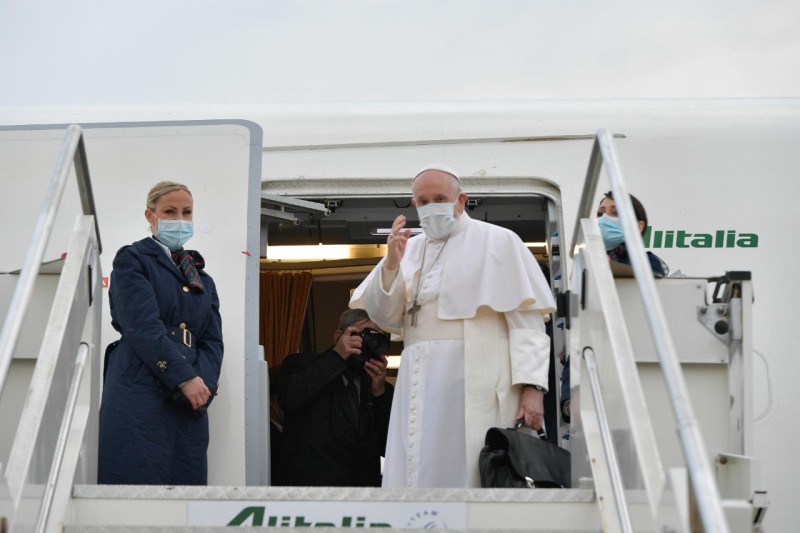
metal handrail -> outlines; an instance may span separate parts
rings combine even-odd
[[[725,532],[729,530],[715,478],[689,396],[688,391],[655,284],[651,265],[646,255],[630,197],[620,169],[612,138],[606,129],[600,129],[597,133],[582,194],[570,253],[574,258],[580,230],[580,220],[590,216],[600,170],[604,162],[624,234],[626,248],[630,258],[644,309],[665,380],[666,387],[676,422],[682,449],[685,458],[703,526],[706,531],[720,531]]]
[[[619,462],[613,444],[613,440],[601,392],[600,382],[593,348],[587,347],[583,351],[583,355],[586,365],[589,382],[593,394],[599,430],[607,463],[609,467],[609,475],[617,514],[622,532],[634,532],[627,506],[622,478],[620,473]]]
[[[2,394],[21,329],[32,296],[35,283],[47,245],[49,241],[71,166],[74,162],[82,206],[83,214],[94,216],[98,250],[102,252],[96,212],[81,127],[74,125],[69,125],[48,188],[19,279],[14,292],[0,337],[0,395]]]
[[[78,398],[85,365],[90,351],[87,343],[80,343],[75,361],[75,368],[69,390],[65,411],[65,415],[60,428],[55,449],[55,453],[41,505],[35,531],[39,533],[44,532],[50,515],[57,482],[63,459],[76,405]]]

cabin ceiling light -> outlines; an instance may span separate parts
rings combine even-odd
[[[374,236],[387,236],[391,233],[392,229],[390,228],[376,228],[369,233]],[[417,235],[423,232],[422,228],[403,228],[403,230],[409,229],[411,231],[411,235]]]
[[[320,243],[319,245],[277,246],[267,246],[266,257],[268,261],[311,261],[334,260],[377,257],[383,257],[386,252],[386,245],[325,245]]]

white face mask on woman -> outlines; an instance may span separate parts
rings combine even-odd
[[[455,217],[455,201],[448,203],[430,203],[417,208],[418,215],[420,219],[420,224],[426,235],[430,239],[437,240],[445,238],[449,236],[455,228],[457,221]]]
[[[606,250],[612,250],[620,245],[624,242],[624,233],[619,218],[606,214],[604,214],[597,219],[605,246]]]
[[[173,252],[181,249],[186,242],[193,236],[193,222],[186,220],[172,220],[158,219],[158,229],[156,234],[156,238]]]

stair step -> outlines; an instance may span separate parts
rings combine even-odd
[[[563,531],[596,531],[600,522],[594,491],[590,489],[401,489],[316,487],[135,486],[75,485],[64,531],[156,531],[200,528],[211,531],[215,528],[237,525],[259,525],[277,527],[325,526],[343,528],[415,528],[434,527],[494,529],[529,529]]]

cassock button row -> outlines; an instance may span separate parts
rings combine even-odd
[[[412,442],[408,444],[409,448],[413,448],[414,445],[413,442]]]
[[[412,482],[409,481],[407,485],[410,489],[412,486]]]
[[[418,380],[416,379],[414,379],[413,384],[414,385],[416,386],[418,384]]]

